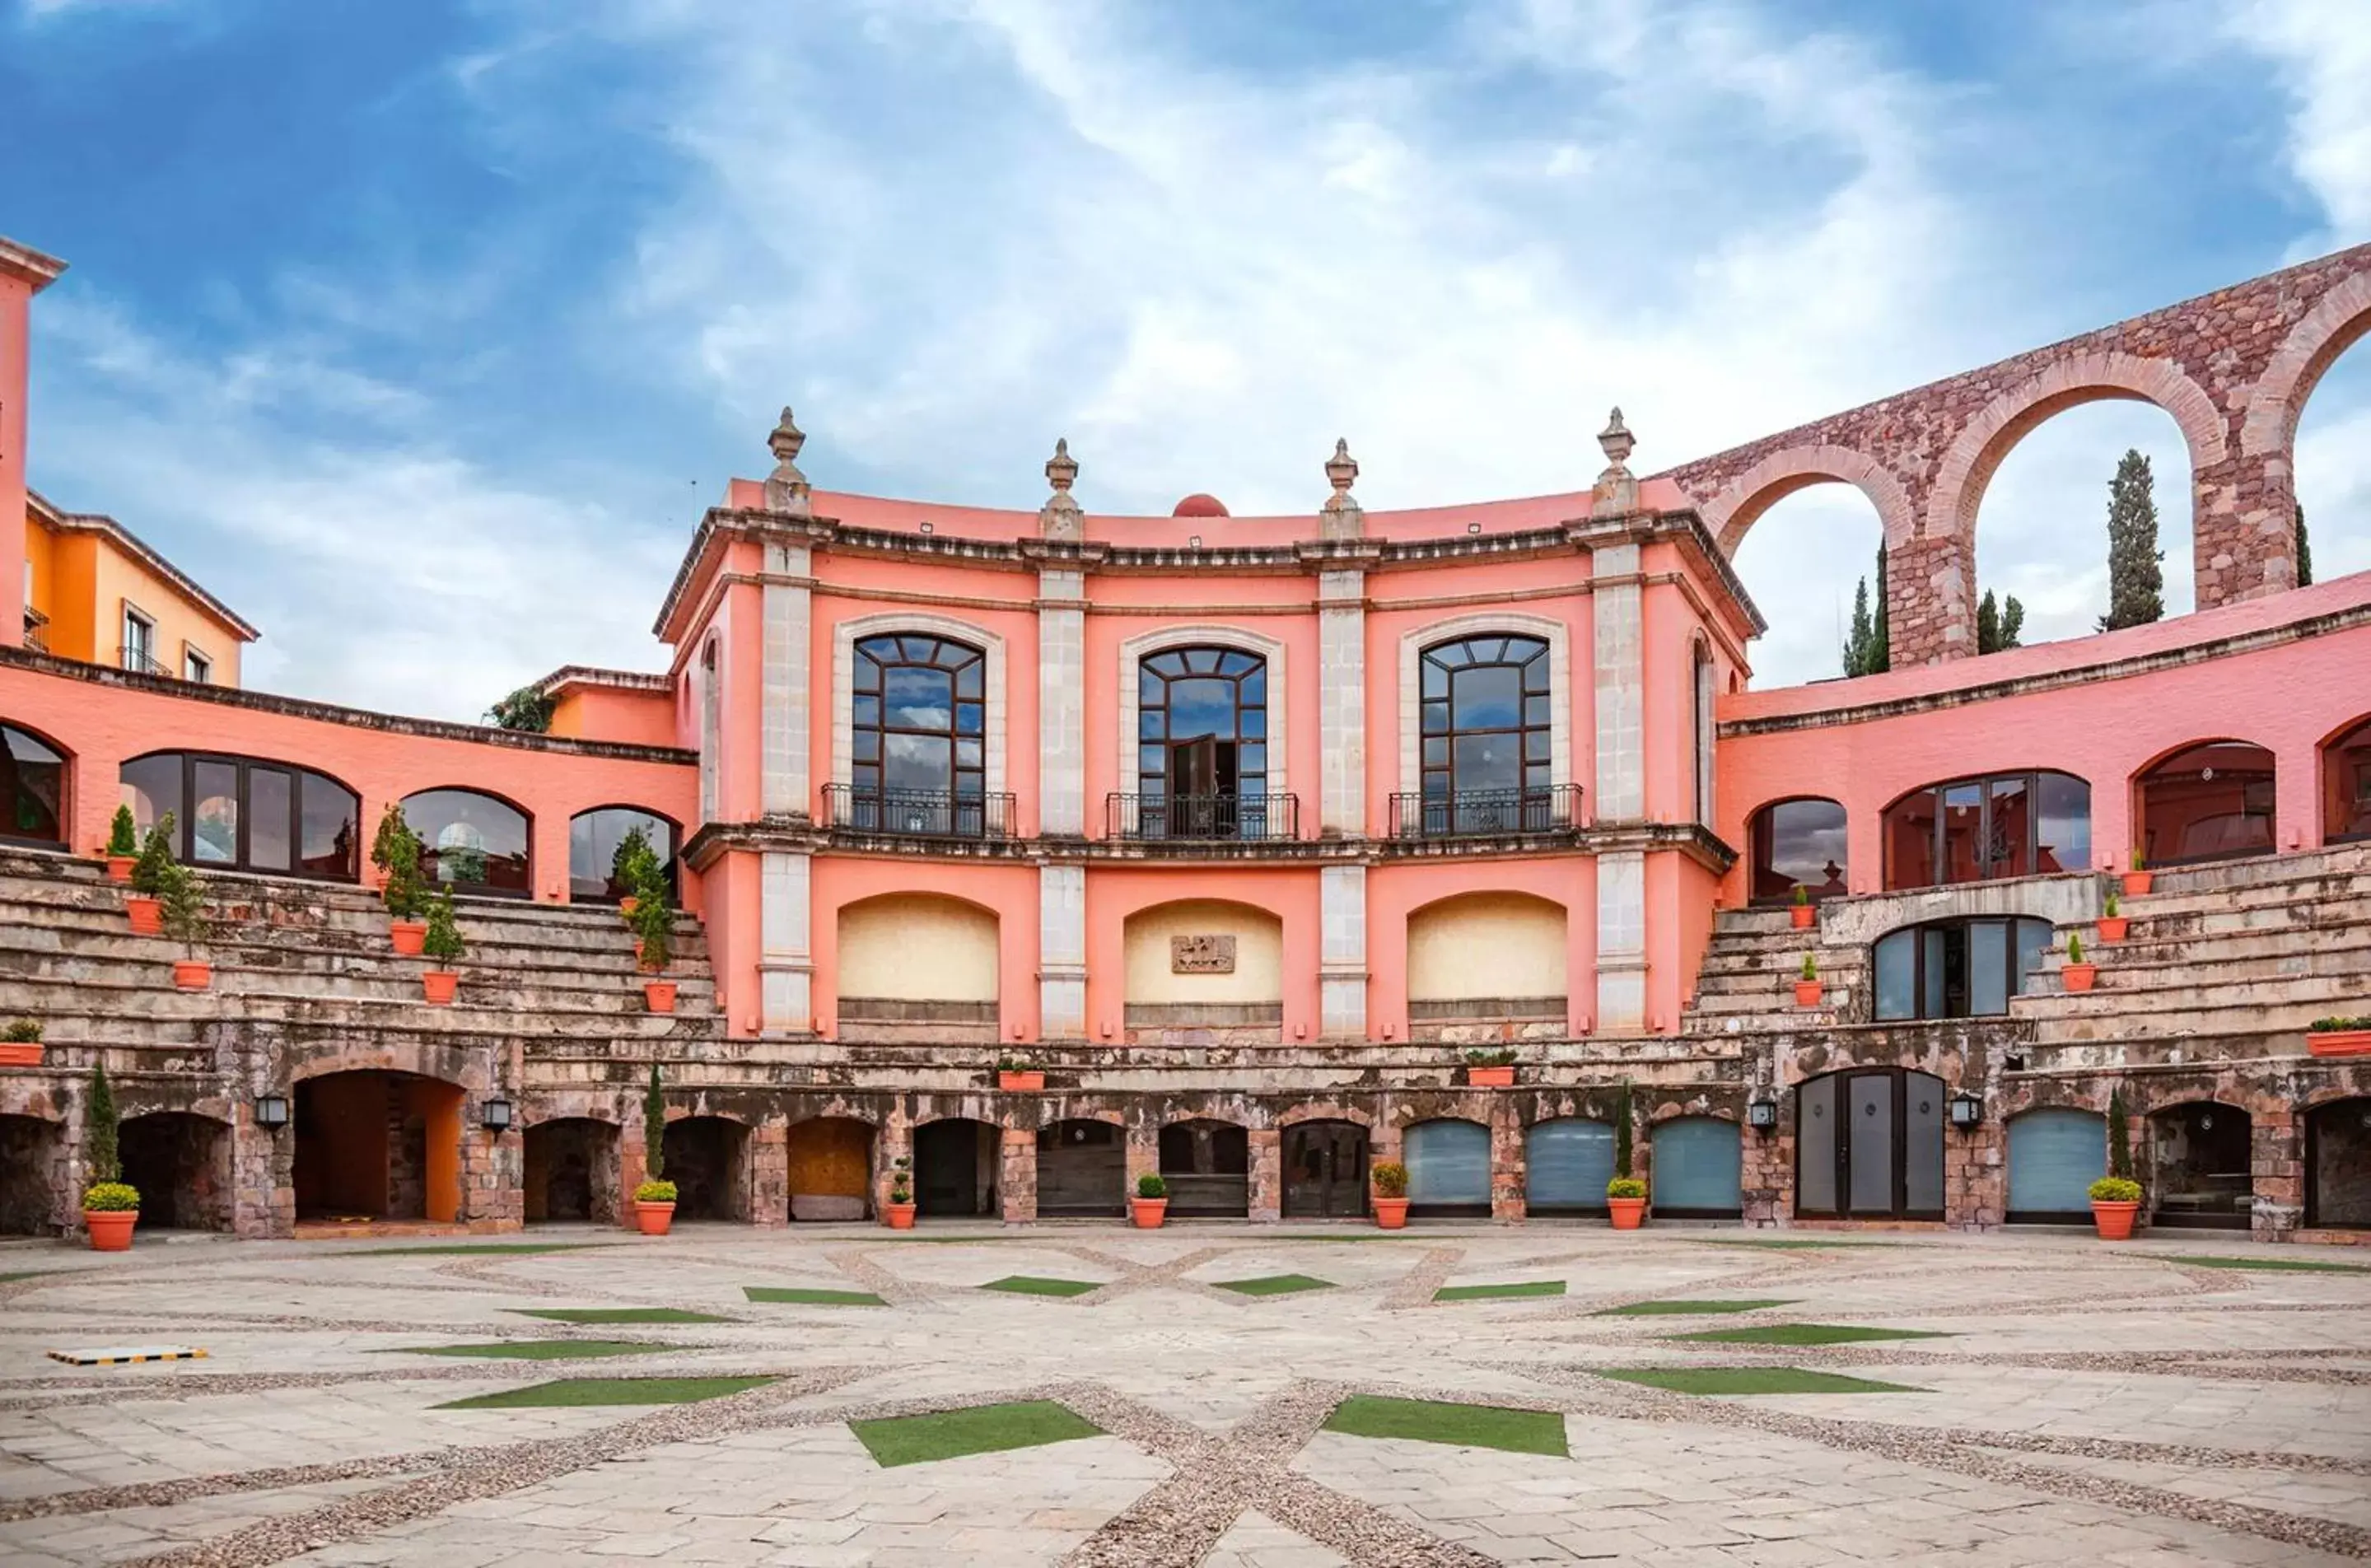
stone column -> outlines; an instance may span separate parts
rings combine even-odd
[[[1518,1112],[1517,1098],[1513,1093],[1482,1090],[1489,1097],[1488,1124],[1491,1134],[1491,1212],[1494,1222],[1521,1223],[1527,1218],[1527,1153],[1523,1127]]]
[[[804,851],[768,851],[762,855],[760,937],[761,1019],[765,1032],[804,1033],[813,1029],[811,925],[811,857]]]
[[[2260,1240],[2285,1240],[2302,1224],[2304,1173],[2301,1117],[2292,1109],[2257,1109],[2251,1116],[2250,1158],[2253,1196],[2250,1225],[2253,1239]]]
[[[774,542],[766,548],[768,581],[762,591],[761,810],[769,816],[807,820],[813,810],[810,765],[811,601],[812,548],[804,543]]]
[[[1365,667],[1364,571],[1354,568],[1322,570],[1318,575],[1320,653],[1319,697],[1321,754],[1319,824],[1323,837],[1361,836],[1366,830]],[[1364,512],[1350,491],[1359,468],[1341,440],[1324,467],[1333,490],[1319,513],[1320,538],[1327,542],[1364,537]],[[1277,737],[1278,744],[1289,744],[1289,737]]]
[[[1136,1195],[1138,1180],[1144,1174],[1160,1174],[1160,1124],[1149,1119],[1128,1124],[1125,1129],[1125,1193],[1130,1199]]]
[[[1361,1040],[1366,1036],[1367,956],[1366,867],[1353,864],[1324,867],[1321,871],[1320,1029],[1326,1039]]]
[[[1254,1128],[1247,1133],[1247,1217],[1254,1222],[1273,1224],[1280,1221],[1283,1176],[1281,1161],[1281,1130],[1273,1128],[1264,1129]]]
[[[1646,815],[1642,592],[1638,546],[1626,543],[1595,550],[1591,559],[1596,735],[1593,821],[1637,821]],[[1636,851],[1600,856],[1597,862],[1597,995],[1594,1028],[1602,1033],[1637,1031],[1646,1023],[1646,897],[1643,854]],[[1627,478],[1618,457],[1599,484],[1601,506],[1606,505],[1609,488],[1617,504]],[[1613,442],[1621,421],[1617,411],[1605,441]],[[1627,455],[1627,432],[1623,432],[1615,444]]]
[[[1002,1128],[1000,1187],[1003,1221],[1008,1224],[1033,1224],[1037,1216],[1036,1134],[1033,1129]]]
[[[1077,566],[1041,567],[1038,596],[1039,766],[1037,813],[1039,833],[1053,836],[1083,836],[1085,830],[1084,572]],[[1038,516],[1041,538],[1073,545],[1083,539],[1083,512],[1070,491],[1080,468],[1061,440],[1045,470],[1052,490]]]
[[[749,1223],[761,1228],[781,1228],[789,1224],[787,1162],[787,1123],[777,1117],[769,1117],[749,1131]]]
[[[1891,668],[1901,669],[1975,655],[1974,610],[1968,597],[1972,574],[1966,540],[1946,537],[1911,540],[1888,547],[1886,594]]]
[[[1088,1037],[1086,990],[1086,955],[1085,866],[1050,863],[1040,866],[1039,914],[1040,919],[1040,1038],[1048,1041],[1082,1041]]]
[[[1596,860],[1596,1033],[1636,1032],[1645,1026],[1647,986],[1645,855],[1637,850],[1601,855]]]

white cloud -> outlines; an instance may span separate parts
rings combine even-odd
[[[2285,153],[2292,172],[2319,203],[2328,220],[2325,231],[2300,239],[2300,254],[2308,255],[2371,239],[2371,20],[2360,0],[2254,0],[2231,18],[2228,30],[2235,43],[2272,59],[2293,102]]]

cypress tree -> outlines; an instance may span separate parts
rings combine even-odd
[[[1849,677],[1882,673],[1890,668],[1889,634],[1886,605],[1887,552],[1881,541],[1877,556],[1876,592],[1873,608],[1868,578],[1857,582],[1851,628],[1843,649],[1843,674]]]
[[[2001,631],[1999,612],[1995,594],[1990,589],[1981,597],[1977,617],[1977,651],[1980,655],[1992,653],[1999,651]]]
[[[1629,1081],[1625,1079],[1618,1090],[1614,1118],[1615,1147],[1615,1174],[1617,1178],[1627,1179],[1633,1177],[1633,1090]]]
[[[2296,582],[2299,587],[2310,585],[2313,580],[2311,557],[2304,508],[2298,503],[2296,509]]]
[[[1869,673],[1866,667],[1867,652],[1873,633],[1868,605],[1868,582],[1865,577],[1857,582],[1850,630],[1842,650],[1843,674],[1848,678]]]
[[[2163,552],[2158,547],[2158,528],[2149,459],[2135,449],[2127,449],[2111,481],[2108,526],[2111,605],[2098,629],[2108,630],[2152,623],[2163,617]]]
[[[2005,598],[2001,621],[2001,650],[2013,649],[2021,646],[2021,628],[2024,617],[2024,608],[2021,602],[2012,594]]]
[[[86,1102],[86,1151],[92,1184],[120,1181],[119,1117],[103,1062],[95,1066]]]
[[[1876,601],[1874,605],[1872,632],[1868,652],[1866,674],[1884,673],[1890,669],[1890,629],[1888,618],[1888,556],[1885,543],[1881,538],[1876,559]]]
[[[2108,1115],[2110,1142],[2110,1176],[2129,1180],[2133,1175],[2128,1111],[2122,1090],[2112,1090]]]
[[[664,1180],[665,1161],[663,1146],[665,1119],[664,1096],[659,1066],[653,1062],[643,1106],[644,1131],[646,1148],[646,1179],[653,1182]]]

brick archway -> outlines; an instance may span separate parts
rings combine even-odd
[[[1702,507],[1703,519],[1725,554],[1733,555],[1748,531],[1776,502],[1805,489],[1826,482],[1846,483],[1861,490],[1878,512],[1888,548],[1901,548],[1915,536],[1916,509],[1900,480],[1875,459],[1852,448],[1832,444],[1791,446],[1770,455],[1724,487]]]

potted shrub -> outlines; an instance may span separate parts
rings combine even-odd
[[[91,1249],[117,1252],[128,1250],[139,1210],[139,1193],[121,1180],[118,1115],[102,1060],[94,1069],[86,1100],[86,1155],[92,1180],[83,1198],[84,1217]]]
[[[1810,899],[1809,888],[1798,882],[1793,888],[1791,896],[1790,916],[1792,929],[1809,929],[1814,923],[1816,912]]]
[[[1490,1050],[1474,1049],[1465,1053],[1469,1086],[1478,1088],[1510,1088],[1515,1080],[1516,1052],[1509,1047]]]
[[[124,901],[131,928],[135,934],[155,935],[161,933],[161,894],[166,882],[177,864],[171,846],[175,819],[170,812],[163,813],[145,836],[129,879],[131,890]]]
[[[2153,887],[2153,872],[2145,870],[2142,851],[2136,847],[2130,857],[2130,869],[2121,875],[2121,886],[2123,895],[2139,896],[2148,894]]]
[[[0,1030],[0,1066],[39,1066],[42,1057],[43,1025],[39,1020],[21,1018],[11,1021]]]
[[[2309,1054],[2316,1056],[2336,1057],[2371,1055],[2371,1015],[2327,1017],[2314,1020],[2308,1027],[2307,1039]]]
[[[632,1206],[637,1229],[644,1236],[665,1236],[668,1232],[678,1194],[676,1184],[664,1179],[665,1100],[659,1066],[653,1062],[644,1100],[643,1117],[646,1159],[646,1178],[636,1187]]]
[[[1040,1091],[1044,1089],[1044,1070],[1017,1058],[1007,1057],[1000,1060],[997,1070],[998,1089],[1004,1091],[1032,1092]]]
[[[206,989],[211,984],[211,963],[197,957],[197,948],[209,933],[203,881],[193,870],[170,861],[159,896],[161,932],[182,945],[184,956],[173,963],[175,986],[185,990]]]
[[[1158,1228],[1163,1224],[1168,1200],[1168,1191],[1164,1178],[1156,1173],[1147,1172],[1138,1177],[1136,1195],[1129,1201],[1133,1224],[1139,1228]]]
[[[2128,1112],[2121,1088],[2111,1093],[2108,1116],[2110,1146],[2110,1173],[2090,1183],[2088,1195],[2098,1234],[2102,1239],[2118,1240],[2130,1239],[2143,1191],[2133,1177]]]
[[[916,1212],[911,1185],[911,1159],[898,1156],[892,1162],[889,1199],[883,1208],[883,1218],[889,1228],[902,1230],[912,1229]]]
[[[2097,965],[2085,960],[2078,934],[2070,933],[2067,940],[2065,961],[2061,972],[2066,993],[2080,993],[2091,991],[2096,980]]]
[[[451,964],[464,954],[467,947],[457,925],[450,889],[442,889],[430,908],[423,938],[422,952],[436,965],[422,973],[424,997],[430,1004],[450,1005],[455,997],[458,976]]]
[[[611,880],[625,890],[619,901],[620,915],[630,922],[649,883],[655,882],[664,887],[664,871],[643,829],[635,825],[623,836],[612,858]]]
[[[2097,922],[2097,935],[2102,943],[2119,943],[2126,939],[2129,918],[2121,913],[2118,893],[2111,891],[2106,894],[2103,913]]]
[[[112,817],[109,840],[103,851],[109,881],[119,883],[128,883],[138,855],[138,842],[136,825],[129,805],[120,804]]]
[[[1808,953],[1803,956],[1798,976],[1794,986],[1796,1006],[1804,1009],[1817,1008],[1822,1000],[1823,987],[1819,978],[1814,955]]]
[[[393,952],[404,956],[422,955],[427,928],[423,917],[428,901],[420,864],[421,845],[402,819],[399,806],[390,806],[379,827],[380,842],[373,847],[375,862],[384,849],[386,857],[381,891],[382,901],[390,917],[390,938]]]
[[[416,870],[418,840],[411,831],[400,802],[394,801],[387,804],[376,829],[369,858],[373,870],[374,886],[384,890],[403,851],[401,846],[406,839],[411,842],[411,855]]]
[[[629,924],[635,932],[638,966],[650,976],[642,984],[647,1009],[654,1013],[671,1013],[675,1009],[677,983],[659,977],[672,959],[674,913],[653,857],[650,859]]]
[[[1626,1230],[1640,1228],[1648,1190],[1644,1182],[1634,1176],[1634,1097],[1631,1085],[1625,1080],[1618,1092],[1614,1115],[1615,1174],[1607,1184],[1607,1198],[1613,1228]]]
[[[1408,1204],[1406,1193],[1408,1173],[1405,1165],[1395,1162],[1381,1162],[1371,1168],[1372,1203],[1376,1226],[1382,1229],[1400,1229],[1405,1227]]]

